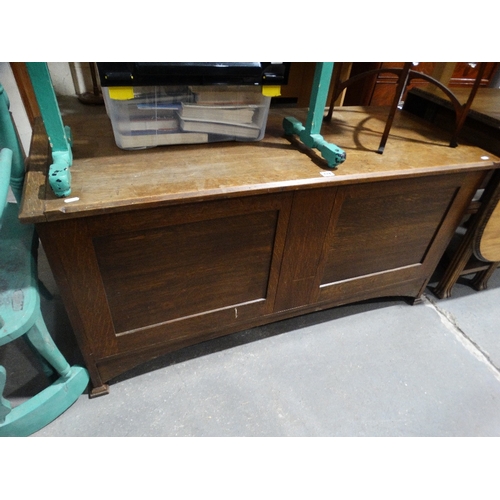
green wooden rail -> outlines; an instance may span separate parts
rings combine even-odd
[[[286,135],[298,135],[299,139],[308,147],[318,149],[330,168],[336,168],[346,160],[346,154],[341,148],[334,144],[327,142],[320,133],[332,74],[333,73],[334,63],[317,63],[313,83],[308,114],[305,127],[300,121],[293,117],[286,117],[283,122],[284,131]]]
[[[42,62],[28,62],[26,65],[32,84],[49,140],[52,152],[52,158],[53,162],[50,166],[49,171],[49,183],[54,193],[59,197],[68,196],[71,192],[71,173],[70,169],[73,160],[71,146],[71,132],[69,128],[64,126],[55,94],[52,84],[47,64]]]

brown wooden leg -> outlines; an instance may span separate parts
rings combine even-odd
[[[480,85],[481,80],[486,68],[486,63],[480,63],[480,64],[477,76],[470,93],[467,102],[463,105],[460,113],[456,119],[456,123],[452,138],[450,142],[450,147],[457,147],[458,143],[458,137],[466,119],[475,96]]]
[[[89,393],[89,399],[93,399],[97,397],[109,394],[109,386],[108,384],[104,384],[98,387],[93,387]]]
[[[462,243],[455,253],[443,276],[436,287],[432,291],[437,297],[441,299],[450,297],[452,289],[472,255],[472,251],[471,238],[466,235]]]
[[[411,67],[411,63],[405,62],[402,73],[400,74],[395,94],[386,123],[386,124],[377,153],[383,154],[385,147],[395,115],[398,105],[403,94],[405,89],[409,72]]]
[[[498,262],[494,262],[485,270],[477,273],[473,280],[471,281],[471,285],[475,290],[480,291],[486,289],[488,281],[491,277],[498,267],[500,263]]]
[[[418,305],[423,303],[423,300],[421,295],[420,295],[416,297],[410,297],[407,299],[407,303],[412,306]]]

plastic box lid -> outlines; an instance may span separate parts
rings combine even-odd
[[[102,87],[119,86],[179,85],[283,85],[287,83],[290,63],[276,62],[132,62],[101,62],[97,64],[100,79]]]

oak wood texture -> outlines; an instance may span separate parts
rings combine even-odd
[[[479,88],[475,96],[461,131],[459,137],[465,139],[470,143],[478,146],[496,155],[500,155],[500,104],[500,88]],[[455,113],[449,101],[441,91],[432,86],[419,89],[414,89],[409,92],[404,105],[405,110],[425,119],[440,128],[452,131],[455,123]],[[470,89],[453,89],[453,92],[461,103],[465,103],[469,97]]]
[[[134,151],[122,151],[115,145],[110,122],[106,115],[68,115],[64,117],[65,124],[71,127],[73,135],[72,197],[78,200],[70,203],[53,195],[46,184],[46,176],[28,174],[26,201],[22,206],[21,217],[24,221],[39,222],[87,216],[107,212],[140,209],[153,203],[167,205],[264,192],[297,190],[305,186],[318,187],[349,182],[368,182],[375,178],[394,178],[404,175],[416,176],[421,174],[457,171],[464,168],[484,170],[494,163],[494,158],[488,162],[481,159],[481,152],[476,148],[463,145],[458,149],[448,148],[446,134],[404,113],[397,113],[388,143],[393,146],[382,156],[375,154],[387,118],[387,107],[377,108],[339,108],[335,112],[331,123],[324,124],[322,132],[326,140],[339,145],[347,152],[347,159],[332,177],[323,177],[321,173],[328,169],[325,162],[315,153],[283,136],[282,119],[290,114],[304,121],[308,112],[292,108],[273,110],[269,119],[265,139],[255,143],[240,143],[232,142],[185,146],[173,146]],[[31,162],[35,171],[43,170],[40,160],[36,158]]]
[[[36,118],[40,118],[41,114],[39,107],[26,66],[26,63],[22,62],[11,62],[10,64],[26,113],[31,126],[33,128]]]
[[[496,88],[479,88],[471,106],[470,114],[485,123],[489,123],[493,126],[498,126],[500,122],[500,89]],[[441,91],[435,87],[430,85],[421,88],[416,95],[422,95],[429,94],[424,96],[441,104],[441,100],[445,103],[449,102]],[[456,95],[460,102],[465,103],[469,96],[470,88],[461,88],[459,89],[453,89],[453,93]]]
[[[291,102],[296,102],[297,107],[308,107],[310,103],[311,92],[313,84],[316,62],[292,62],[290,68],[287,86],[286,84],[281,87],[281,95],[277,98],[273,98],[273,101],[278,102],[282,101]],[[332,83],[337,73],[340,73],[342,80],[347,79],[351,70],[352,63],[334,63],[334,71],[332,77]],[[344,93],[339,98],[335,104],[339,106],[343,104]],[[330,101],[333,88],[331,86],[327,101]]]
[[[496,206],[486,224],[480,239],[478,251],[483,258],[485,260],[493,262],[500,262],[500,203],[497,202]]]
[[[479,219],[477,223],[477,228],[474,232],[473,250],[476,257],[481,260],[487,262],[500,263],[500,175],[496,171],[483,195],[487,198],[483,204],[482,209],[479,214]]]
[[[451,245],[447,253],[451,256],[443,255],[443,261],[449,259],[444,272],[433,292],[438,298],[446,298],[450,297],[454,286],[460,276],[471,274],[476,275],[470,282],[471,286],[479,291],[486,289],[488,280],[499,265],[500,259],[488,260],[481,253],[481,248],[483,232],[488,226],[490,216],[494,213],[500,194],[500,171],[496,170],[487,184],[477,211],[472,214],[465,229],[461,228],[456,234],[454,240],[458,240],[458,244]],[[490,227],[486,239],[486,249],[491,252],[490,257],[496,257],[498,253],[498,228],[494,223]],[[463,232],[462,236],[458,232]]]
[[[67,116],[65,122],[72,127],[74,140],[73,203],[53,197],[41,167],[48,152],[40,131],[35,135],[22,208],[22,219],[35,222],[91,377],[94,395],[105,393],[110,380],[142,362],[189,345],[254,326],[345,303],[382,296],[403,296],[418,299],[478,186],[489,172],[500,167],[499,158],[481,159],[485,152],[469,145],[449,149],[446,136],[405,113],[397,113],[390,140],[393,146],[382,156],[376,153],[388,109],[341,108],[323,129],[324,136],[347,151],[347,161],[333,173],[323,159],[294,140],[283,136],[282,117],[291,115],[304,120],[307,110],[272,110],[265,138],[257,143],[217,143],[200,146],[173,146],[144,151],[125,152],[116,148],[107,116]]]

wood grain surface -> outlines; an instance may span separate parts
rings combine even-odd
[[[22,206],[22,220],[36,225],[92,381],[94,395],[107,393],[107,382],[138,364],[183,347],[251,327],[337,305],[384,296],[405,296],[416,300],[420,296],[478,187],[491,171],[500,167],[499,159],[473,146],[448,147],[449,137],[407,114],[399,111],[383,155],[376,154],[388,109],[339,108],[323,131],[325,138],[345,149],[348,159],[333,172],[321,157],[294,139],[283,137],[282,120],[286,115],[305,119],[305,110],[289,109],[272,110],[264,140],[254,143],[225,142],[201,145],[159,147],[149,150],[123,151],[116,147],[107,115],[66,115],[65,122],[72,127],[74,146],[71,199],[56,199],[45,178],[51,154],[39,122],[34,136]]]
[[[485,153],[477,148],[464,145],[454,148],[448,147],[449,135],[404,112],[398,112],[383,156],[376,153],[388,111],[384,108],[337,108],[331,123],[323,125],[322,132],[325,138],[343,148],[347,154],[347,159],[334,173],[333,177],[323,177],[324,172],[331,172],[317,151],[308,149],[295,139],[284,137],[282,123],[284,116],[294,116],[305,121],[306,112],[295,108],[271,110],[265,138],[261,141],[248,143],[230,142],[183,146],[167,146],[135,151],[121,151],[115,144],[108,115],[64,115],[64,122],[71,127],[73,136],[72,192],[69,198],[77,200],[70,203],[53,195],[43,174],[43,159],[38,155],[29,162],[25,200],[22,206],[21,219],[28,222],[37,222],[83,216],[112,211],[129,210],[151,204],[169,204],[223,197],[243,196],[248,193],[295,190],[307,185],[317,187],[356,181],[365,182],[377,177],[389,179],[404,175],[415,176],[425,174],[431,170],[435,173],[473,168],[486,169],[499,159],[489,154],[490,160],[481,160]],[[40,135],[35,135],[33,142],[44,141]]]

